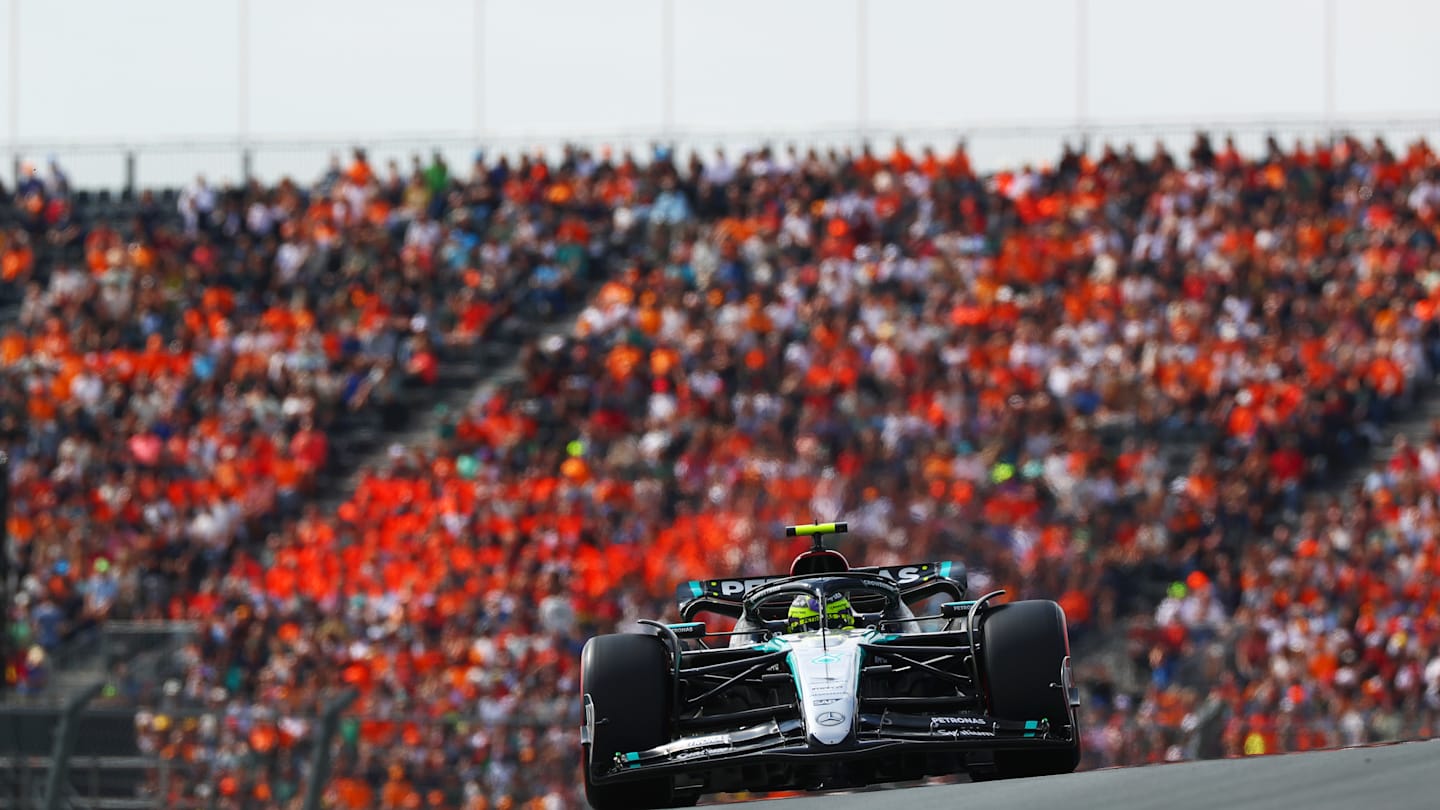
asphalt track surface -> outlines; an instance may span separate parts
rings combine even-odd
[[[907,810],[950,810],[977,808],[1068,810],[1230,810],[1234,809],[1327,810],[1440,810],[1440,744],[1438,740],[1317,752],[1088,771],[1066,775],[993,782],[940,785],[812,796],[750,803],[738,806],[775,810],[875,810],[892,807]]]

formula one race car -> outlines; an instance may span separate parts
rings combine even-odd
[[[582,761],[587,798],[597,810],[688,806],[711,792],[832,789],[966,772],[977,779],[1068,773],[1079,763],[1078,695],[1073,685],[1065,615],[1054,601],[1023,601],[996,605],[1000,590],[969,600],[965,567],[948,562],[852,569],[840,553],[824,548],[822,535],[847,531],[846,523],[789,526],[787,536],[813,536],[814,546],[794,560],[789,576],[689,581],[678,588],[680,623],[642,620],[642,631],[591,638],[582,652]],[[729,631],[713,632],[694,618],[703,613],[736,619]],[[941,595],[950,597],[935,615],[915,616],[912,607]],[[924,631],[921,622],[944,622],[938,630]]]

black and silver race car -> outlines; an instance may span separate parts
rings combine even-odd
[[[688,806],[712,792],[835,789],[967,772],[976,779],[1067,773],[1079,763],[1078,696],[1073,684],[1065,615],[1054,601],[995,602],[1003,590],[969,599],[965,567],[948,562],[852,569],[842,555],[823,546],[823,535],[847,531],[846,523],[789,526],[786,535],[814,537],[812,548],[795,559],[789,576],[689,581],[678,588],[680,623],[643,620],[641,632],[597,636],[582,651],[582,761],[587,797],[596,810]],[[695,618],[704,613],[735,619],[732,630],[713,632]],[[934,615],[916,616],[913,607],[948,595]],[[924,622],[941,624],[938,630],[922,630]]]

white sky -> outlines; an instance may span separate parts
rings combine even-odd
[[[868,0],[864,22],[858,0],[115,0],[0,0],[0,144],[18,138],[28,155],[64,142],[232,141],[236,138],[353,141],[395,136],[511,139],[659,132],[665,124],[665,8],[673,2],[673,130],[714,137],[719,133],[854,132],[863,114],[874,129],[970,128],[1023,123],[1073,124],[1082,113],[1091,124],[1227,121],[1324,118],[1326,109],[1325,0]],[[1334,0],[1333,114],[1339,119],[1440,118],[1440,3],[1432,0]],[[142,158],[144,176],[189,172],[191,163],[234,162],[228,150]],[[269,150],[257,156],[257,167],[310,166],[319,171],[326,150]],[[114,153],[87,154],[58,150],[73,172],[115,166]],[[240,12],[248,6],[248,68],[242,59]],[[863,24],[867,59],[857,59]],[[1045,135],[1044,153],[1053,153],[1053,135]],[[1088,55],[1077,71],[1081,39]]]

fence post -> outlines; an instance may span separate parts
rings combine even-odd
[[[241,177],[242,183],[247,185],[253,177],[253,149],[247,145],[242,148],[241,157]]]
[[[10,612],[13,598],[10,542],[8,530],[10,491],[9,464],[8,454],[4,450],[0,450],[0,667],[7,667],[12,649],[10,628],[11,620]],[[0,692],[4,691],[8,684],[0,671]]]
[[[58,810],[62,791],[67,775],[70,757],[79,731],[77,721],[79,716],[89,702],[97,696],[105,685],[102,680],[93,684],[70,700],[63,709],[55,734],[49,770],[47,776],[43,807],[47,810]]]
[[[125,177],[124,196],[127,198],[133,198],[136,190],[136,153],[134,149],[131,149],[126,152],[125,159]]]
[[[159,761],[159,788],[158,790],[159,798],[162,803],[169,800],[171,783],[170,772],[171,767],[169,758],[162,756]]]
[[[317,734],[311,760],[310,777],[305,796],[302,810],[318,810],[333,759],[330,750],[330,745],[337,730],[340,714],[357,699],[360,693],[354,689],[348,689],[337,697],[325,708]]]

